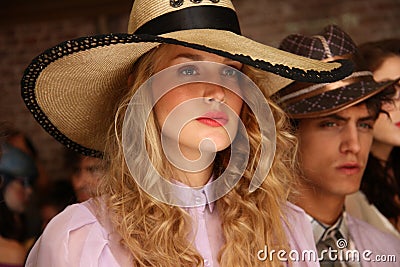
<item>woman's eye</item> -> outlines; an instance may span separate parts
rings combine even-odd
[[[199,74],[198,69],[194,66],[188,65],[190,66],[186,66],[179,68],[179,73],[186,76],[190,76],[197,75]]]
[[[393,97],[393,100],[400,100],[400,82],[399,82],[394,85],[395,89],[395,93]]]
[[[236,76],[237,74],[237,70],[236,70],[232,68],[225,68],[222,70],[222,74],[225,76]]]

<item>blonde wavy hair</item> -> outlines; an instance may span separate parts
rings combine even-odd
[[[135,64],[132,73],[133,83],[126,91],[118,107],[115,123],[110,129],[104,157],[109,165],[108,173],[101,182],[98,193],[105,196],[112,223],[122,238],[122,243],[132,254],[135,266],[203,266],[203,260],[200,254],[195,248],[189,237],[193,230],[193,223],[188,213],[182,208],[166,204],[157,200],[142,190],[135,181],[129,171],[124,156],[121,142],[124,114],[130,100],[139,87],[152,75],[158,63],[162,60],[166,45],[162,45],[142,56]],[[282,265],[275,258],[273,262],[263,262],[257,259],[257,252],[267,246],[276,250],[289,247],[283,225],[285,221],[283,210],[293,183],[293,170],[296,145],[295,139],[289,132],[286,115],[275,103],[269,100],[268,82],[263,71],[244,65],[242,71],[256,83],[266,97],[275,119],[277,134],[275,157],[270,172],[259,188],[250,194],[248,187],[260,160],[261,138],[260,131],[255,116],[245,103],[240,116],[244,124],[250,141],[250,159],[243,176],[232,190],[215,203],[221,221],[223,233],[226,241],[218,255],[220,266],[278,266]],[[161,151],[160,132],[153,111],[147,120],[146,129],[146,144],[149,157],[155,168],[165,175],[171,174],[171,167]],[[217,153],[215,166],[226,167],[229,160],[229,151],[225,150]],[[214,170],[218,175],[220,170]]]

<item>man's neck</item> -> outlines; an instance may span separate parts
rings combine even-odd
[[[295,204],[304,209],[307,214],[308,214],[320,222],[325,224],[330,225],[334,224],[341,215],[344,209],[345,196],[332,195],[326,192],[317,192],[317,190],[313,190],[308,188],[302,188],[300,196],[297,198],[297,202]]]

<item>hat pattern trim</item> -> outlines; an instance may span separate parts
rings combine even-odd
[[[371,76],[366,79],[361,79],[357,82],[349,84],[331,91],[326,91],[318,95],[306,98],[294,103],[284,102],[284,109],[292,119],[317,118],[331,115],[361,102],[368,98],[378,94],[393,84],[393,81],[376,83]]]
[[[368,71],[363,71],[359,72],[355,72],[349,76],[342,80],[331,83],[315,84],[294,82],[279,91],[280,98],[278,99],[279,103],[283,102],[289,104],[295,102],[318,95],[324,92],[333,90],[364,80],[373,81],[373,77],[372,72]]]
[[[353,70],[353,65],[350,61],[344,60],[336,60],[343,65],[331,71],[316,71],[310,70],[306,71],[296,68],[291,68],[280,64],[272,65],[271,63],[260,60],[254,60],[249,56],[233,54],[223,51],[210,48],[202,45],[184,42],[170,38],[166,38],[150,35],[142,35],[124,34],[111,34],[83,37],[63,42],[56,46],[48,49],[34,59],[25,71],[21,81],[21,95],[27,107],[34,117],[37,122],[52,136],[63,145],[77,152],[87,156],[98,157],[103,157],[103,152],[85,147],[73,141],[58,130],[45,114],[37,102],[36,98],[35,89],[36,83],[42,71],[49,65],[59,59],[69,55],[98,47],[112,46],[118,44],[123,44],[147,42],[173,44],[180,45],[216,54],[230,59],[239,61],[245,64],[294,80],[319,83],[323,78],[325,82],[335,81],[341,79]]]
[[[185,0],[170,0],[170,6],[174,8],[177,8],[183,5],[184,1]],[[202,2],[204,0],[189,0],[193,3],[197,4]],[[208,0],[213,3],[217,3],[221,0]]]

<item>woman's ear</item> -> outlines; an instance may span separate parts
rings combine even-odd
[[[128,87],[128,88],[132,87],[134,83],[134,77],[133,73],[130,73],[128,77],[127,83]]]

